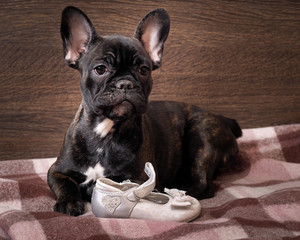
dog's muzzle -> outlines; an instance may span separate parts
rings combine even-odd
[[[139,86],[131,80],[122,78],[112,85],[108,86],[103,92],[99,92],[95,97],[94,100],[97,109],[100,109],[103,114],[107,117],[113,120],[120,120],[124,119],[129,118],[138,113],[143,113],[146,111],[147,101],[147,97],[143,92],[140,86]]]

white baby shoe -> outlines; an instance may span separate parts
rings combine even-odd
[[[164,221],[172,221],[187,222],[192,220],[199,216],[201,210],[201,206],[198,200],[190,196],[185,195],[185,192],[177,189],[165,189],[166,194],[153,192],[155,185],[155,172],[151,163],[147,162],[145,165],[145,171],[149,178],[146,182],[141,185],[128,181],[120,183],[115,182],[107,178],[98,178],[93,193],[91,202],[92,204],[92,210],[96,217],[100,217],[107,218],[111,217],[116,218],[131,218],[148,219]]]

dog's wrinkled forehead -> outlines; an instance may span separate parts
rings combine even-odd
[[[123,66],[136,65],[142,65],[140,64],[146,65],[151,69],[151,60],[148,54],[141,44],[137,39],[123,36],[121,35],[113,35],[109,36],[105,36],[90,50],[85,58],[86,61],[88,61],[87,64],[91,64],[94,60],[104,60],[111,65],[119,68]]]

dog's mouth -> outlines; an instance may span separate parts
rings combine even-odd
[[[131,117],[136,111],[135,107],[130,101],[126,100],[123,101],[110,108],[108,114],[107,112],[108,117],[109,117],[114,120],[122,119]]]
[[[112,108],[112,114],[116,115],[117,116],[122,116],[126,115],[130,113],[132,113],[136,110],[135,109],[134,105],[130,102],[126,100],[123,101]]]

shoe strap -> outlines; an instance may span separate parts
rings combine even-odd
[[[153,165],[149,162],[148,161],[145,165],[145,169],[144,170],[147,175],[148,175],[149,179],[141,185],[134,190],[129,196],[128,194],[128,199],[132,201],[137,201],[135,200],[143,198],[148,195],[154,190],[156,182],[156,174]]]

